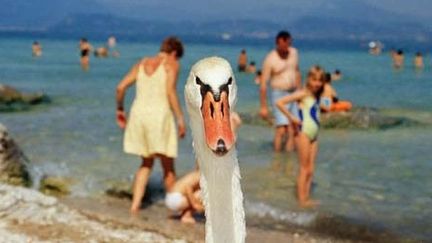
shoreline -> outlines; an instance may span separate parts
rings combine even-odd
[[[364,242],[418,242],[415,240],[404,238],[387,232],[372,230],[368,226],[355,225],[351,225],[345,220],[327,215],[319,217],[312,227],[304,227],[281,223],[275,224],[273,219],[266,217],[255,217],[247,216],[247,235],[246,242],[256,243],[261,242],[336,242],[334,243],[347,242],[357,243]],[[95,198],[69,197],[60,199],[61,202],[89,217],[103,219],[109,222],[116,222],[121,224],[132,225],[138,228],[160,234],[168,238],[180,239],[190,242],[204,242],[205,235],[204,228],[204,218],[198,217],[197,224],[191,225],[182,224],[179,220],[170,216],[170,212],[165,207],[162,201],[158,201],[149,205],[148,203],[140,212],[138,216],[130,216],[128,210],[130,201],[126,199],[120,199],[104,196]]]
[[[179,220],[171,217],[169,212],[160,200],[147,206],[136,216],[130,216],[128,209],[130,201],[105,196],[91,197],[71,197],[57,198],[45,195],[35,190],[21,187],[0,184],[0,194],[3,198],[0,202],[0,233],[7,242],[87,242],[93,240],[105,242],[204,242],[205,235],[203,218],[199,218],[198,223],[193,225],[182,224]],[[350,243],[365,242],[420,242],[388,234],[369,231],[367,227],[351,227],[342,220],[335,225],[332,220],[318,219],[314,226],[310,227],[276,224],[267,217],[248,217],[247,219],[247,235],[246,242],[303,242],[307,243],[318,242]]]

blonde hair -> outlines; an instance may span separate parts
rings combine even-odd
[[[325,70],[318,65],[313,65],[309,70],[307,75],[307,79],[306,88],[310,89],[309,88],[309,80],[313,78],[318,79],[324,84],[325,78]],[[323,85],[322,87],[315,95],[318,99],[323,91]]]

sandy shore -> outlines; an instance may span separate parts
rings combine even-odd
[[[170,218],[170,213],[160,201],[145,207],[138,216],[131,217],[128,212],[129,200],[120,199],[103,196],[95,198],[89,198],[69,197],[58,199],[30,189],[0,184],[0,234],[5,242],[204,242],[204,221],[202,217],[196,225],[183,225],[175,218]],[[292,242],[296,243],[331,242],[339,243],[344,242],[407,242],[386,236],[368,236],[357,239],[351,236],[328,231],[323,231],[294,227],[283,227],[278,230],[266,228],[266,220],[256,218],[248,221],[248,229],[247,242]]]
[[[185,225],[180,223],[178,219],[169,217],[170,213],[161,202],[158,202],[146,207],[141,212],[138,216],[134,217],[129,216],[128,211],[129,201],[105,197],[96,199],[84,198],[68,198],[62,199],[62,202],[69,207],[77,209],[83,214],[91,218],[97,218],[100,220],[108,222],[115,222],[154,232],[171,238],[184,240],[188,242],[204,242],[204,221],[203,219],[198,223],[194,225]],[[351,240],[336,239],[332,237],[316,234],[302,230],[294,229],[286,230],[282,231],[261,229],[255,226],[248,226],[247,242],[255,243],[262,242],[303,242],[307,243],[320,242],[333,242],[337,243],[344,242],[355,242]],[[358,243],[363,241],[354,241]]]

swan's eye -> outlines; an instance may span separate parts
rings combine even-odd
[[[196,76],[195,78],[196,84],[201,85],[203,84],[199,77]]]
[[[231,76],[228,80],[227,84],[230,85],[232,84],[232,78]]]

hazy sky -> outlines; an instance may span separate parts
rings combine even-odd
[[[132,15],[139,15],[138,9],[145,10],[147,8],[153,9],[157,8],[162,10],[166,8],[166,12],[171,14],[170,8],[178,11],[179,17],[186,19],[193,18],[194,14],[200,16],[204,14],[210,15],[214,14],[226,16],[245,18],[259,18],[258,13],[262,11],[272,12],[281,9],[290,9],[296,14],[301,14],[322,5],[336,5],[341,4],[346,5],[352,3],[365,3],[376,7],[377,8],[393,12],[394,13],[415,16],[432,20],[432,0],[305,0],[242,0],[209,0],[205,1],[199,0],[144,0],[97,0],[98,2],[108,4],[109,7],[121,9],[122,12],[129,9]]]
[[[188,20],[198,22],[206,22],[226,20],[235,20],[244,19],[274,22],[283,24],[291,23],[306,16],[342,19],[342,21],[366,21],[378,23],[409,22],[423,23],[428,26],[432,26],[427,23],[432,22],[432,0],[61,0],[0,0],[0,22],[0,26],[26,26],[36,28],[43,28],[55,24],[69,15],[77,13],[105,13],[142,20],[160,20],[165,19],[169,21]]]

